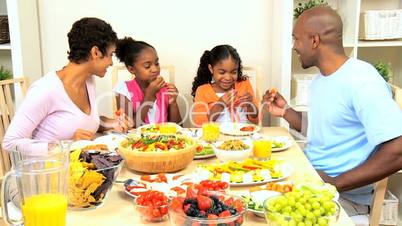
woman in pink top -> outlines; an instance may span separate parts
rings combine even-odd
[[[120,83],[113,90],[118,94],[117,99],[118,108],[124,108],[127,115],[133,115],[134,122],[137,127],[143,124],[169,122],[181,123],[182,119],[178,108],[177,99],[178,91],[174,84],[166,83],[160,75],[160,70],[159,59],[155,48],[146,42],[133,40],[132,38],[127,37],[118,41],[116,55],[119,60],[124,63],[128,71],[136,77],[132,80]]]
[[[114,129],[122,131],[128,127],[125,120],[107,118],[103,116],[99,117],[97,112],[94,76],[103,77],[108,67],[112,65],[112,56],[116,47],[117,37],[111,26],[102,20],[95,18],[83,18],[73,24],[72,28],[68,34],[69,49],[68,54],[69,63],[60,70],[50,72],[39,80],[32,84],[24,100],[13,119],[4,137],[3,146],[4,150],[12,150],[16,145],[33,140],[57,140],[72,139],[76,140],[87,139],[92,139],[95,132],[107,129]]]

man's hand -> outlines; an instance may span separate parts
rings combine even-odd
[[[278,93],[275,89],[270,89],[272,90],[267,90],[266,92],[263,96],[263,104],[268,112],[273,115],[279,117],[283,117],[285,112],[287,103],[283,96]]]
[[[74,134],[73,136],[73,140],[75,141],[80,140],[92,140],[94,136],[94,133],[90,132],[91,131],[81,129],[77,129]]]

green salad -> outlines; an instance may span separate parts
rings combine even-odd
[[[214,149],[213,151],[212,145],[208,144],[203,145],[201,144],[198,146],[197,146],[195,154],[196,156],[200,156],[214,154]]]

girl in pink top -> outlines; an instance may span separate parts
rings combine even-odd
[[[95,18],[83,18],[73,24],[72,28],[68,34],[68,40],[70,48],[68,55],[69,63],[59,71],[52,71],[34,83],[32,85],[8,128],[3,141],[4,150],[12,150],[16,145],[33,140],[55,140],[72,139],[76,140],[85,139],[92,139],[95,132],[107,129],[115,129],[121,131],[127,130],[127,122],[119,119],[111,119],[98,115],[96,103],[94,76],[104,77],[107,67],[112,66],[112,56],[116,47],[117,36],[110,25],[102,20]]]
[[[181,118],[178,106],[176,101],[178,93],[177,89],[174,84],[166,83],[160,75],[159,59],[156,50],[146,42],[133,40],[132,38],[127,37],[119,40],[117,45],[116,54],[120,61],[124,62],[128,71],[136,77],[134,79],[118,84],[114,90],[118,94],[117,99],[117,107],[125,109],[126,114],[132,116],[136,126],[143,124],[169,122],[181,123]]]

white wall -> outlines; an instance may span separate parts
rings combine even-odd
[[[161,64],[175,65],[176,74],[176,85],[181,93],[190,98],[191,85],[201,56],[204,50],[209,49],[219,44],[230,44],[237,49],[245,65],[257,65],[261,67],[264,80],[259,82],[264,90],[269,87],[269,76],[271,72],[271,58],[272,38],[275,34],[272,30],[272,1],[260,0],[245,1],[241,0],[168,0],[121,0],[117,1],[101,0],[72,0],[68,1],[38,0],[41,36],[41,41],[44,72],[55,69],[59,69],[67,63],[67,54],[68,44],[66,35],[70,29],[73,22],[83,17],[90,16],[99,17],[110,23],[120,37],[131,36],[135,39],[146,41],[155,47],[159,55]],[[97,81],[98,95],[111,89],[110,75]],[[110,113],[111,105],[109,101],[102,101],[100,108],[101,113]]]

